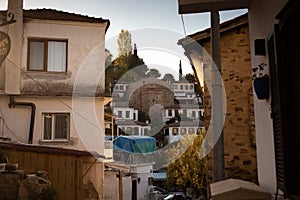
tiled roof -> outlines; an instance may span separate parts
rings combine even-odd
[[[246,13],[230,20],[224,22],[220,24],[220,33],[227,31],[248,23],[248,13]],[[210,39],[210,28],[208,28],[206,29],[189,35],[185,38],[179,40],[178,43],[179,45],[183,45],[184,46],[194,42],[194,41],[201,42],[199,41]]]
[[[204,125],[204,121],[200,120],[201,121],[181,121],[181,122],[179,121],[165,126],[164,128],[173,127],[203,127]]]
[[[43,8],[45,9],[37,9],[23,10],[23,15],[24,19],[33,19],[52,20],[72,21],[80,22],[99,23],[107,23],[107,25],[106,30],[107,30],[111,22],[107,19],[92,17],[85,15],[78,14],[61,11],[53,9],[49,9]],[[6,14],[6,11],[1,11],[1,15]]]

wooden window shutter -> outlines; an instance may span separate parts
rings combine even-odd
[[[283,124],[282,109],[281,95],[283,95],[281,92],[282,87],[280,85],[280,71],[279,67],[280,63],[278,55],[279,51],[279,42],[278,38],[279,34],[279,25],[275,25],[274,32],[268,41],[269,65],[270,74],[271,88],[271,108],[272,112],[271,114],[273,121],[274,141],[275,157],[277,184],[277,188],[285,192],[287,191],[285,164],[286,163],[284,158],[285,154],[284,149]]]

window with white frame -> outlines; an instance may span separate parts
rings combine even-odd
[[[35,71],[58,72],[66,72],[67,70],[67,40],[61,40],[39,39],[29,39],[28,42],[28,71]]]
[[[56,140],[69,140],[70,132],[70,114],[68,113],[43,113],[43,140],[55,141]]]
[[[172,109],[168,109],[168,115],[169,117],[172,116]]]
[[[194,111],[192,111],[192,117],[195,118],[196,116],[196,112]]]
[[[122,111],[118,111],[117,113],[117,117],[120,118],[122,118]]]
[[[130,117],[130,111],[126,111],[125,114],[125,116],[128,120]]]

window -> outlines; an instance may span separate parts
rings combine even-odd
[[[182,86],[184,85],[180,85],[180,90],[183,90],[184,87]]]
[[[36,71],[59,72],[66,72],[67,70],[67,41],[65,40],[58,40],[38,39],[29,39],[28,42],[28,71]]]
[[[170,109],[168,109],[168,116],[172,116],[172,110]]]
[[[188,134],[194,134],[195,133],[194,128],[189,128],[188,130]]]
[[[43,116],[43,130],[44,128],[43,136],[43,140],[67,140],[69,139],[70,129],[70,114],[68,113],[44,113]]]
[[[186,128],[181,128],[180,130],[180,134],[183,134],[181,135],[186,134]]]
[[[134,127],[133,131],[133,135],[139,135],[139,128],[138,127]]]
[[[125,114],[127,119],[130,118],[130,111],[126,111]]]
[[[173,128],[172,130],[172,134],[175,135],[179,134],[178,133],[178,128]]]
[[[196,112],[194,111],[192,111],[192,117],[195,118],[196,116]]]
[[[118,118],[122,118],[122,111],[118,111],[118,116],[117,114]]]
[[[187,110],[182,110],[182,115],[183,117],[187,117]]]
[[[119,90],[124,91],[124,87],[125,86],[121,85],[119,86]]]

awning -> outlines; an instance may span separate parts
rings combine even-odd
[[[153,181],[165,181],[167,178],[167,173],[163,172],[154,172],[153,174],[152,172]]]

